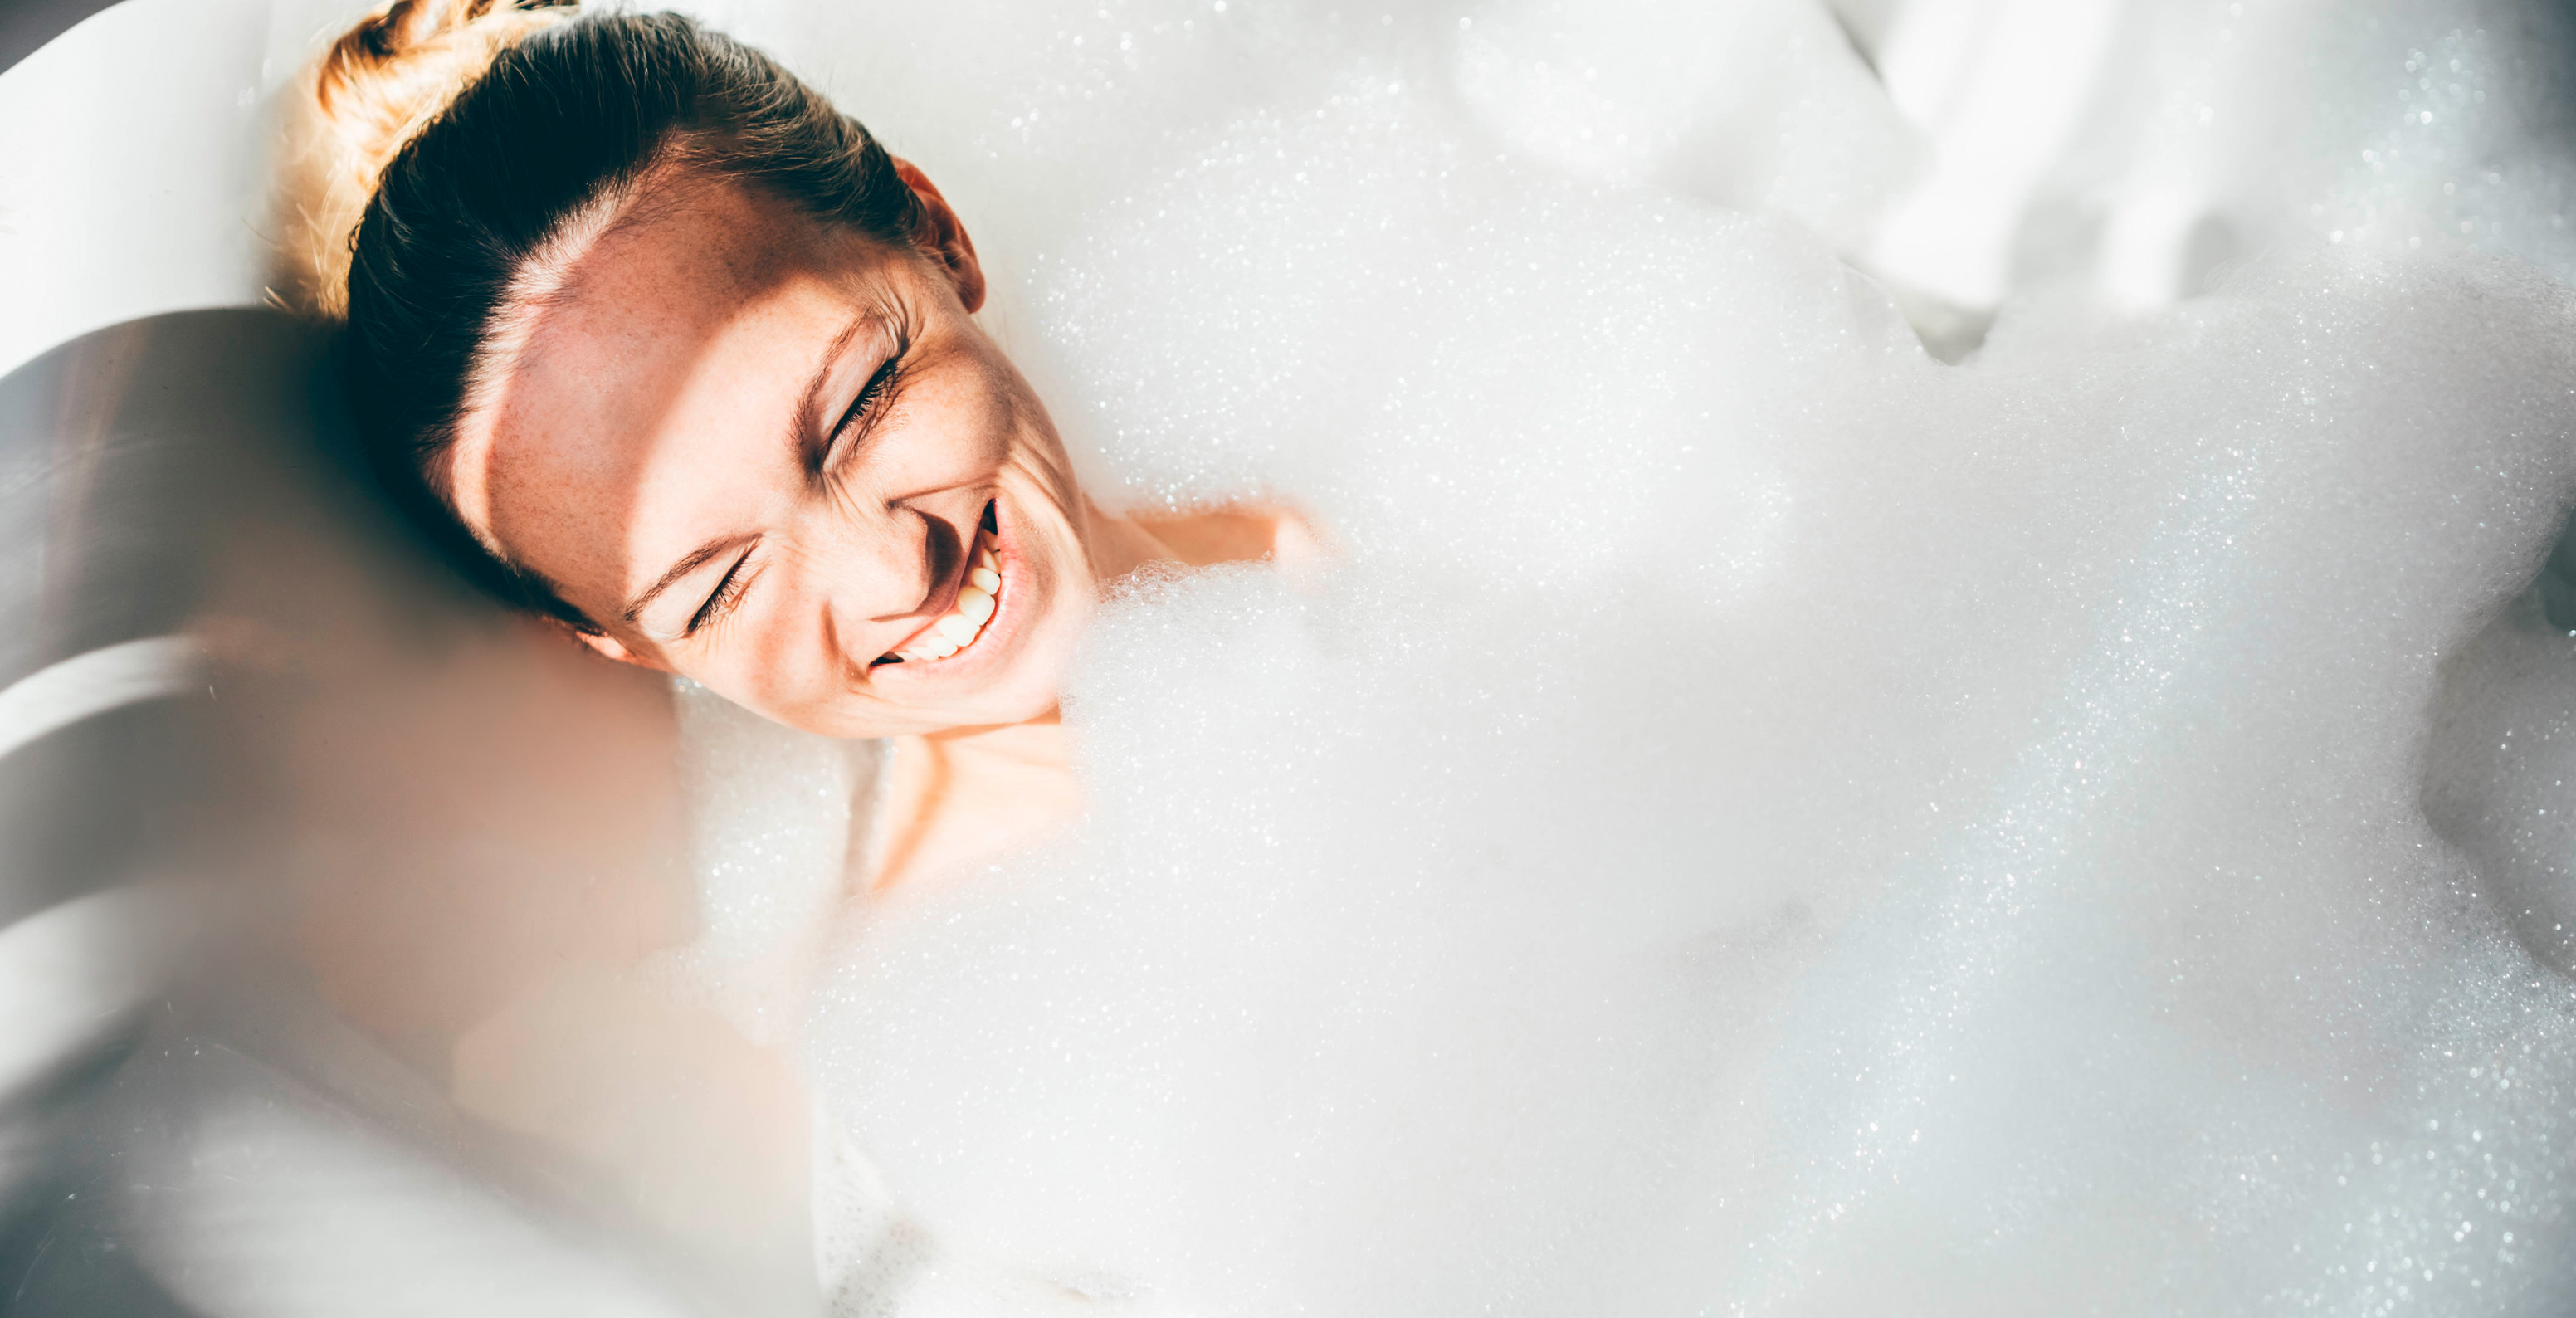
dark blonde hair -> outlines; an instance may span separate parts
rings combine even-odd
[[[835,227],[899,247],[911,244],[922,218],[920,203],[885,150],[864,127],[766,55],[673,13],[565,15],[490,0],[395,0],[343,36],[318,63],[309,83],[317,127],[306,135],[304,213],[311,215],[294,301],[340,322],[341,366],[366,463],[393,504],[473,581],[505,601],[589,630],[593,626],[546,581],[471,534],[446,496],[445,458],[499,342],[560,277],[564,254],[656,180],[676,175],[732,180]]]

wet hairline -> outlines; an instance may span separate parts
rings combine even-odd
[[[685,206],[702,189],[727,182],[692,166],[688,152],[665,145],[656,148],[645,166],[611,183],[563,219],[513,271],[477,344],[447,441],[425,456],[421,469],[424,483],[488,555],[544,582],[560,596],[560,586],[512,555],[494,534],[489,488],[485,480],[509,381],[519,373],[547,315],[570,304],[580,295],[589,258],[616,238]],[[469,464],[460,460],[469,448],[483,460]],[[477,473],[460,484],[460,470]]]

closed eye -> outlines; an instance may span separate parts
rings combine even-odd
[[[735,561],[698,610],[691,616],[683,633],[683,637],[694,637],[730,612],[737,605],[756,574],[747,569],[751,551],[747,549]]]
[[[885,361],[870,378],[846,411],[834,425],[826,440],[821,465],[827,469],[844,446],[845,439],[853,440],[864,433],[884,411],[884,404],[899,381],[902,354],[899,349]]]

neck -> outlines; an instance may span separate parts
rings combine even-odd
[[[887,829],[863,882],[869,889],[881,889],[920,875],[954,872],[1049,837],[1081,811],[1081,796],[1072,766],[1072,743],[1053,711],[1022,723],[959,729],[900,739],[891,774],[885,783]]]

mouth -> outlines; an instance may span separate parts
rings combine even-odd
[[[876,660],[872,666],[894,663],[921,665],[940,663],[969,650],[985,635],[1000,611],[1004,588],[998,551],[999,538],[996,502],[988,501],[980,518],[974,541],[966,557],[965,580],[960,584],[949,612],[907,638],[899,647]]]

